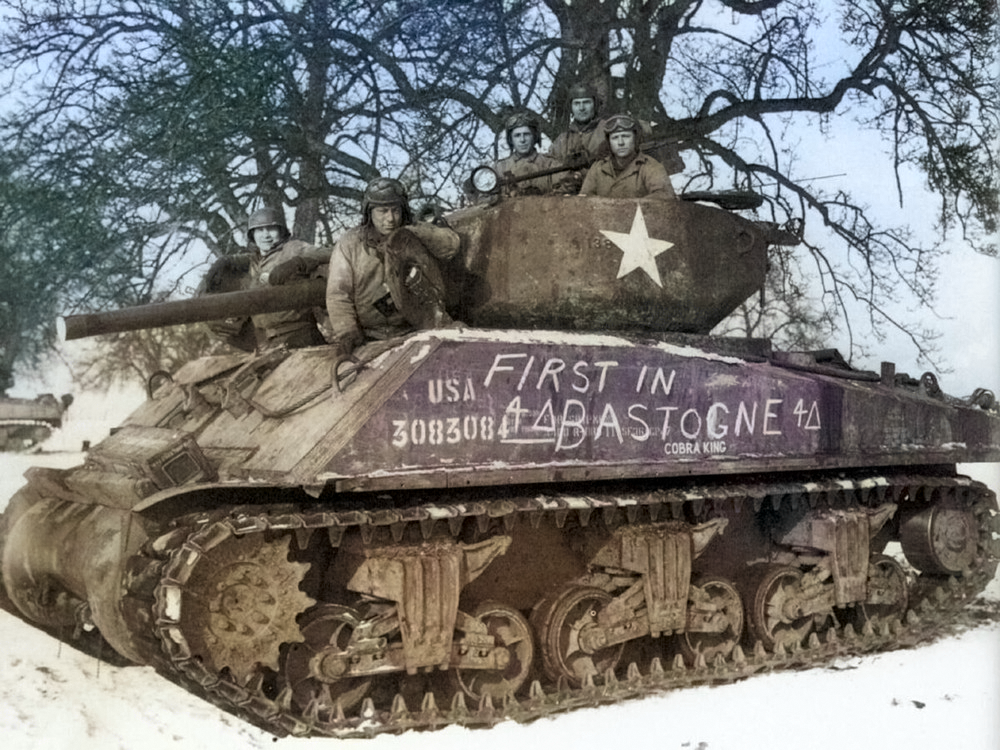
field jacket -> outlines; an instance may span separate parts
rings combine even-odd
[[[610,156],[600,160],[589,168],[579,195],[585,195],[616,198],[639,198],[646,197],[668,200],[676,197],[665,168],[653,158],[645,154],[638,154],[620,173],[616,171]]]
[[[415,330],[398,309],[391,296],[386,280],[384,244],[390,235],[380,235],[370,224],[349,230],[342,236],[333,249],[328,270],[326,301],[332,340],[350,342],[355,345],[369,339],[386,339]],[[458,235],[451,229],[422,223],[407,227],[416,235],[434,258],[448,261],[458,253],[460,242]]]

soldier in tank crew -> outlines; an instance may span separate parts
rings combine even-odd
[[[453,259],[460,250],[460,236],[449,227],[423,222],[414,225],[405,187],[396,179],[377,178],[367,183],[361,203],[362,222],[338,239],[330,257],[326,301],[331,333],[331,343],[339,357],[346,357],[357,347],[369,341],[390,339],[419,329],[451,325],[452,321],[446,310],[445,289],[438,262]]]
[[[589,165],[608,154],[607,142],[598,116],[599,100],[594,87],[586,83],[581,82],[572,85],[568,91],[571,113],[571,120],[567,130],[559,134],[553,143],[550,152],[552,157],[567,166],[579,166],[568,174],[578,191]]]
[[[654,198],[668,200],[676,197],[666,169],[653,157],[639,151],[642,129],[635,119],[627,115],[614,115],[603,122],[602,129],[610,151],[609,155],[594,163],[588,170],[579,195],[618,198]]]
[[[281,210],[266,206],[252,213],[247,222],[248,253],[223,257],[216,261],[205,275],[200,293],[217,293],[281,285],[324,275],[329,256],[329,249],[292,238]],[[320,307],[262,314],[249,317],[237,317],[209,323],[210,329],[236,348],[252,351],[256,348],[284,345],[291,348],[320,345],[327,342],[321,330],[326,326],[326,311]]]
[[[547,170],[559,168],[562,164],[558,160],[540,153],[537,148],[541,140],[541,133],[538,118],[530,112],[520,112],[509,116],[504,123],[505,140],[511,152],[509,156],[499,161],[494,165],[494,169],[501,178],[523,177]],[[564,174],[556,173],[531,178],[508,184],[506,192],[510,195],[528,195],[547,194],[556,191],[563,191],[561,180]]]

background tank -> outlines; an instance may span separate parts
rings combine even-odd
[[[767,341],[723,340],[706,335],[710,327],[762,283],[767,244],[795,236],[707,205],[553,197],[514,199],[448,217],[465,240],[463,264],[447,269],[458,317],[477,326],[428,331],[363,347],[338,367],[326,346],[197,359],[151,383],[151,397],[73,470],[34,469],[2,516],[3,580],[13,611],[61,636],[91,631],[133,662],[150,664],[197,693],[276,733],[354,736],[455,723],[485,725],[669,688],[734,680],[786,664],[799,666],[924,638],[994,575],[999,527],[994,492],[956,473],[957,462],[1000,461],[1000,416],[987,390],[964,401],[943,395],[933,377],[909,378],[887,362],[878,374],[853,370],[831,353],[776,353]],[[153,323],[188,322],[206,313],[180,303],[157,308]]]
[[[73,399],[68,393],[58,400],[51,394],[43,394],[34,399],[14,398],[0,398],[0,451],[22,451],[35,447],[50,436],[52,429],[61,427],[65,410],[69,407]]]

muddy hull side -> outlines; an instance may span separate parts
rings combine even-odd
[[[114,649],[136,662],[154,665],[172,679],[275,734],[355,737],[456,723],[486,726],[506,718],[526,720],[587,704],[595,690],[610,701],[656,691],[744,679],[759,671],[818,665],[847,654],[899,647],[928,637],[994,574],[998,521],[995,496],[984,487],[937,469],[928,474],[787,475],[782,481],[594,483],[457,492],[431,500],[422,492],[355,496],[368,510],[333,502],[282,503],[257,487],[230,488],[223,502],[178,516],[138,546],[98,547],[84,541],[91,532],[110,534],[123,517],[120,510],[39,501],[15,517],[4,554],[4,583],[25,615],[70,641],[93,625]],[[882,551],[888,541],[900,542],[908,561],[920,571],[915,580]],[[72,550],[63,556],[31,552],[54,538]],[[26,583],[45,581],[45,596]]]
[[[411,348],[410,371],[384,402],[372,411],[350,441],[329,444],[326,457],[314,451],[298,467],[342,489],[400,489],[406,487],[451,487],[643,477],[672,477],[942,464],[999,460],[1000,422],[995,412],[930,395],[920,387],[905,387],[876,375],[815,366],[811,371],[674,344],[633,342],[615,338],[522,336],[515,340],[457,334],[453,337],[428,337]]]
[[[630,478],[674,477],[965,463],[1000,460],[1000,418],[996,413],[892,378],[823,366],[788,368],[774,357],[725,354],[677,341],[669,343],[621,337],[537,332],[484,332],[469,329],[421,333],[342,368],[340,384],[331,384],[332,354],[324,348],[298,350],[273,358],[233,358],[191,364],[134,413],[117,433],[90,452],[88,466],[65,476],[74,491],[103,503],[142,508],[186,487],[231,482],[252,482],[284,487],[303,487],[317,495],[327,486],[340,492],[562,482]]]
[[[1000,417],[993,411],[947,399],[904,381],[818,365],[789,367],[777,357],[714,351],[682,343],[594,335],[454,330],[419,334],[347,365],[338,384],[331,383],[332,357],[326,348],[197,361],[173,376],[78,468],[33,471],[2,517],[3,585],[21,615],[68,639],[93,628],[122,656],[154,666],[185,686],[274,733],[351,737],[455,723],[487,725],[508,717],[528,720],[586,703],[598,689],[610,701],[658,689],[736,680],[786,663],[788,653],[804,653],[797,665],[819,664],[840,654],[901,646],[930,634],[907,614],[925,599],[948,617],[995,574],[1000,526],[994,492],[955,473],[958,462],[1000,459]],[[910,570],[883,552],[896,541]]]

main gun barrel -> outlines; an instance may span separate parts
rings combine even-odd
[[[325,305],[326,279],[312,279],[305,282],[226,293],[210,294],[190,299],[149,304],[112,311],[64,316],[59,319],[60,336],[66,341],[99,335],[216,320],[228,318],[306,308]]]

